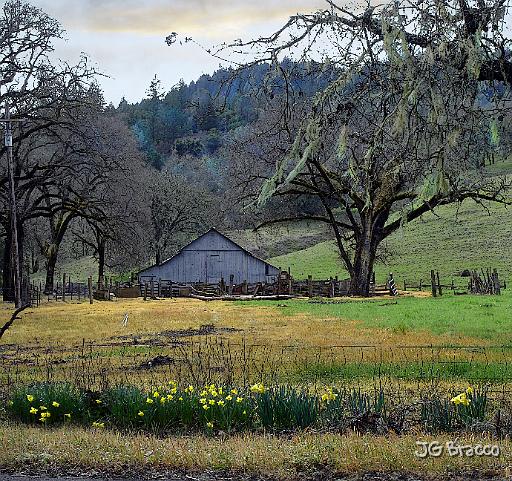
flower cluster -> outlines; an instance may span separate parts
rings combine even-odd
[[[338,395],[333,392],[332,388],[327,388],[326,392],[323,395],[322,393],[321,400],[328,403],[328,402],[336,400],[337,396]]]
[[[253,393],[262,394],[265,392],[265,388],[263,384],[262,383],[259,383],[255,384],[250,387],[250,391]]]
[[[471,399],[467,397],[473,395],[473,389],[470,387],[468,387],[465,392],[462,393],[452,398],[451,401],[453,404],[458,405],[468,406],[471,402]]]

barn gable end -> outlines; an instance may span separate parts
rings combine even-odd
[[[250,283],[263,282],[274,282],[279,273],[277,268],[258,258],[215,229],[210,229],[209,231],[193,241],[179,251],[176,255],[159,265],[151,267],[139,273],[139,280],[142,282],[153,279],[160,279],[180,283],[207,283],[212,284],[219,283],[222,277],[227,282],[233,274],[236,285],[246,281]]]

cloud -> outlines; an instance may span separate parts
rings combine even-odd
[[[311,12],[327,5],[324,0],[265,0],[248,2],[229,0],[152,0],[143,2],[132,0],[75,0],[71,2],[64,0],[35,0],[37,4],[61,21],[65,29],[79,29],[92,32],[120,32],[146,35],[155,34],[165,35],[173,30],[188,35],[198,35],[206,39],[218,39],[227,33],[242,34],[249,25],[287,19],[287,17],[299,11]]]

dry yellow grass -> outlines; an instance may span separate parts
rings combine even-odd
[[[195,328],[208,324],[238,329],[238,332],[222,333],[222,337],[236,341],[243,337],[249,343],[269,343],[304,346],[359,345],[377,345],[384,346],[408,345],[473,344],[475,339],[462,336],[438,335],[425,331],[411,331],[405,336],[390,329],[362,328],[362,322],[349,319],[315,317],[311,314],[285,315],[277,304],[273,307],[251,304],[246,306],[220,301],[207,302],[191,299],[168,299],[145,302],[139,299],[111,302],[96,302],[91,306],[87,303],[50,303],[24,312],[22,320],[15,323],[2,339],[2,343],[25,345],[34,343],[75,345],[83,341],[98,341],[121,335],[132,336]],[[10,316],[11,308],[3,306],[0,310],[0,322],[4,322]],[[126,312],[129,316],[128,327],[122,327],[122,321]],[[483,344],[481,339],[478,344]]]
[[[510,440],[499,442],[501,457],[451,457],[446,454],[438,458],[419,459],[415,455],[417,436],[379,437],[367,435],[300,434],[289,437],[277,437],[254,434],[240,435],[228,437],[210,437],[200,436],[159,438],[148,435],[137,434],[125,435],[115,432],[70,427],[54,429],[48,429],[9,425],[0,425],[0,466],[10,469],[28,468],[60,470],[68,473],[100,470],[114,474],[124,474],[132,472],[168,471],[176,469],[192,471],[215,470],[240,471],[262,475],[272,475],[284,480],[322,468],[332,472],[353,474],[370,471],[383,472],[399,471],[405,473],[442,475],[447,473],[480,472],[502,476],[509,475],[511,448]],[[479,436],[465,436],[458,439],[461,444],[497,444],[492,440]],[[420,438],[444,443],[452,438],[448,436]]]

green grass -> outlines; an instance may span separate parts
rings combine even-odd
[[[286,374],[286,381],[291,382],[296,381],[307,382],[338,383],[342,381],[365,380],[374,380],[390,378],[406,381],[462,381],[467,383],[482,382],[509,382],[512,378],[512,364],[497,362],[486,363],[478,361],[428,362],[430,361],[408,362],[398,363],[386,362],[380,363],[364,362],[334,363],[330,364],[322,363],[309,363],[292,372]]]
[[[409,332],[428,331],[436,335],[448,334],[454,338],[464,336],[492,341],[499,345],[512,343],[512,292],[508,289],[500,296],[475,296],[469,295],[459,296],[448,294],[435,298],[399,297],[394,301],[374,299],[370,301],[350,300],[340,303],[312,303],[302,300],[286,300],[286,307],[282,307],[282,314],[292,316],[299,314],[307,314],[316,318],[352,320],[362,321],[360,328],[386,328],[405,335]],[[271,301],[256,301],[260,306],[271,305]],[[252,301],[241,305],[254,306]]]
[[[416,284],[422,279],[425,284],[429,282],[431,269],[439,270],[443,284],[448,284],[465,269],[497,268],[503,278],[510,279],[512,272],[512,251],[510,244],[512,237],[512,212],[503,205],[489,205],[490,216],[482,207],[466,200],[457,211],[456,205],[444,206],[436,210],[436,215],[429,213],[402,228],[385,241],[385,249],[388,253],[386,263],[378,262],[375,269],[378,283],[384,283],[389,272],[393,273],[402,286],[403,279]],[[285,269],[290,267],[293,277],[306,279],[309,274],[318,279],[323,279],[338,275],[341,279],[347,276],[339,258],[334,242],[327,241],[306,249],[269,259],[270,263]]]

